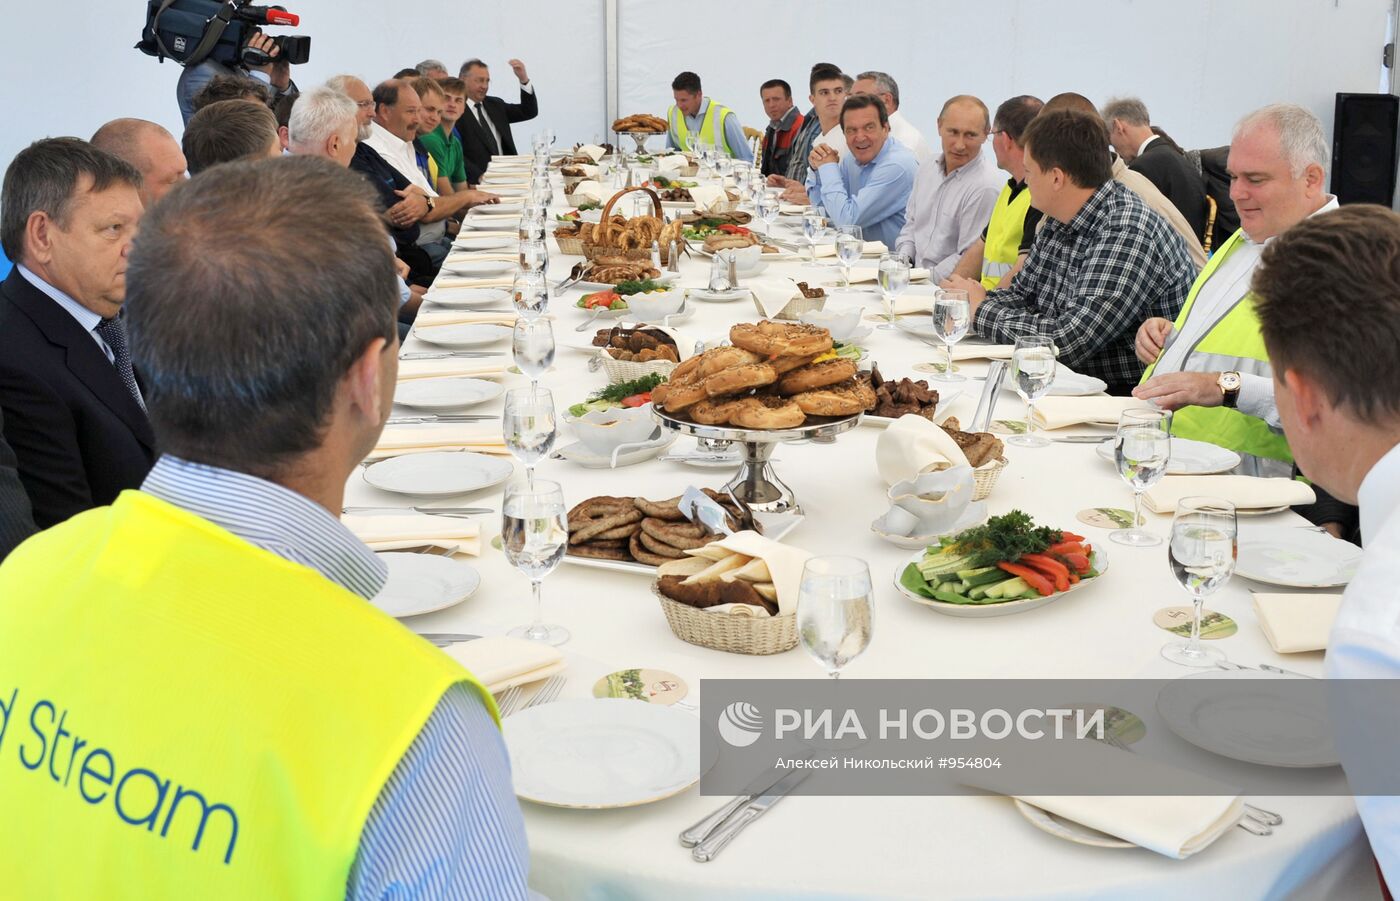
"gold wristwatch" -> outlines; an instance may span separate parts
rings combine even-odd
[[[1218,374],[1217,383],[1222,392],[1222,406],[1232,409],[1236,408],[1242,383],[1242,379],[1240,373],[1236,371],[1228,371]]]

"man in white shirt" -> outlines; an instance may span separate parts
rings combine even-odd
[[[965,250],[977,239],[988,222],[1001,189],[1001,176],[993,161],[981,153],[990,129],[989,110],[978,98],[960,94],[946,101],[937,120],[943,153],[935,160],[920,166],[906,210],[905,223],[899,235],[895,250],[912,261],[914,266],[929,269],[936,283],[951,275]]]
[[[1306,218],[1338,207],[1336,199],[1325,192],[1330,145],[1317,118],[1301,107],[1279,104],[1250,113],[1236,126],[1227,165],[1233,177],[1231,192],[1241,216],[1241,229],[1217,251],[1198,277],[1175,324],[1161,318],[1148,319],[1138,330],[1135,347],[1138,358],[1150,366],[1133,395],[1175,411],[1173,434],[1220,444],[1243,454],[1242,472],[1251,475],[1289,476],[1291,466],[1288,442],[1283,437],[1273,390],[1275,373],[1259,339],[1251,308],[1250,279],[1268,242]]]
[[[852,93],[867,93],[879,97],[884,103],[888,112],[891,133],[891,137],[913,151],[920,165],[934,160],[933,152],[919,130],[900,111],[899,85],[888,73],[872,70],[858,75],[852,87]]]
[[[1273,367],[1274,393],[1283,427],[1301,470],[1309,479],[1343,501],[1359,504],[1364,556],[1345,592],[1328,641],[1326,666],[1329,679],[1400,679],[1400,459],[1400,368],[1394,364],[1400,329],[1400,215],[1376,205],[1350,205],[1306,219],[1265,247],[1251,288],[1260,325]],[[1363,794],[1393,770],[1394,747],[1376,747],[1374,720],[1395,723],[1395,710],[1358,709],[1350,705],[1363,692],[1339,686],[1331,693],[1330,712],[1341,760],[1355,791]],[[1400,886],[1400,796],[1357,796],[1357,807],[1385,881]]]

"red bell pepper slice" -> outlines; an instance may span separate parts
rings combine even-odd
[[[1048,596],[1054,593],[1055,589],[1049,579],[1029,566],[1002,561],[997,564],[998,568],[1013,575],[1023,579],[1042,596]]]
[[[624,407],[633,408],[642,406],[651,401],[651,392],[645,392],[624,398],[621,403]]]
[[[1070,553],[1062,556],[1067,564],[1073,567],[1073,571],[1079,573],[1085,573],[1089,571],[1091,567],[1088,555],[1079,553]]]
[[[1085,548],[1079,541],[1064,541],[1047,547],[1044,553],[1051,555],[1062,555],[1072,553],[1085,553]]]
[[[1048,556],[1033,554],[1022,555],[1019,562],[1029,566],[1043,573],[1052,579],[1057,590],[1063,591],[1069,587],[1069,570],[1063,563]]]

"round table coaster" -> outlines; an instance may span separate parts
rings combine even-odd
[[[1153,621],[1158,627],[1184,638],[1189,638],[1193,613],[1193,608],[1189,606],[1176,606],[1159,609],[1153,616]],[[1200,639],[1211,640],[1226,638],[1236,634],[1238,627],[1236,622],[1226,615],[1207,609],[1203,609],[1200,632]]]
[[[668,706],[682,700],[688,694],[688,686],[681,678],[670,672],[653,669],[623,669],[603,677],[593,687],[593,696],[599,698],[630,698]]]
[[[1124,744],[1130,745],[1139,741],[1145,736],[1147,729],[1145,723],[1136,714],[1119,707],[1092,702],[1090,703],[1075,703],[1068,705],[1072,711],[1082,711],[1090,715],[1099,710],[1104,711],[1104,733],[1111,734]]]
[[[1079,511],[1075,516],[1080,522],[1096,528],[1111,529],[1127,529],[1132,527],[1133,514],[1131,510],[1121,508],[1097,507]],[[1145,524],[1145,518],[1141,524]]]

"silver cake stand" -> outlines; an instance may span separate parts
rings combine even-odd
[[[855,427],[860,421],[860,414],[841,418],[810,417],[803,426],[791,429],[755,430],[722,426],[709,426],[674,417],[654,407],[653,414],[663,428],[697,438],[703,448],[721,451],[733,444],[738,444],[742,451],[741,468],[725,488],[752,510],[763,513],[802,513],[801,508],[792,490],[777,477],[770,462],[775,446],[780,443],[810,440],[825,443],[830,442],[838,435]]]
[[[666,132],[621,132],[634,141],[635,148],[632,156],[643,155],[650,155],[645,145],[649,139],[660,136],[664,137]]]

